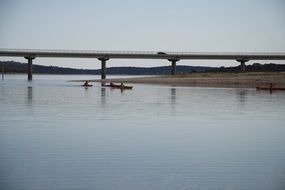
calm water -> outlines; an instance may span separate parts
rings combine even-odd
[[[95,78],[91,76],[52,76],[46,75],[34,76],[34,82],[27,82],[25,74],[7,77],[0,83],[0,189],[26,190],[73,189],[96,189],[103,190],[116,189],[121,190],[134,189],[138,190],[153,189],[169,190],[180,189],[230,189],[271,189],[281,190],[285,188],[285,92],[271,93],[251,89],[240,89],[177,87],[148,85],[135,85],[134,89],[122,92],[117,89],[101,88],[99,84],[87,89],[66,80],[76,79]]]

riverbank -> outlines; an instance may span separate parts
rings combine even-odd
[[[273,72],[268,73],[266,72],[256,72],[254,73],[194,73],[185,75],[165,76],[140,77],[132,78],[120,78],[100,80],[89,80],[92,82],[112,82],[119,83],[124,82],[122,83],[145,84],[160,84],[167,85],[186,86],[190,86],[213,87],[225,87],[248,88],[255,88],[258,86],[267,86],[271,83],[273,83],[278,87],[285,88],[285,72],[281,72],[277,73]],[[83,82],[81,81],[72,81],[75,82]]]

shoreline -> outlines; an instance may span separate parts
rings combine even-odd
[[[176,75],[172,76],[168,75],[160,76],[140,77],[120,78],[105,79],[103,80],[99,79],[95,80],[87,80],[93,82],[103,82],[110,83],[108,82],[120,83],[143,84],[153,84],[164,85],[181,86],[204,87],[217,87],[240,88],[249,88],[264,87],[268,87],[271,82],[277,87],[285,88],[285,72],[274,73],[258,72],[253,73],[197,73],[182,75]],[[86,80],[73,80],[72,82],[83,82]]]

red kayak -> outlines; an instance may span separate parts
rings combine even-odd
[[[108,87],[122,89],[131,89],[134,87],[132,86],[127,86],[122,84],[120,85],[109,83],[111,84],[103,84],[103,87]]]
[[[83,85],[80,86],[87,87],[92,87],[94,85],[89,84],[85,85],[84,83]]]
[[[285,88],[282,88],[274,87],[275,84],[274,83],[270,83],[269,86],[270,87],[256,87],[256,90],[268,90],[272,91],[277,90],[285,90]]]
[[[256,87],[257,90],[285,90],[285,88],[281,88],[271,87],[273,88],[267,87]]]

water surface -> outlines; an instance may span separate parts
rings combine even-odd
[[[71,83],[66,81],[77,79],[92,79],[97,77],[74,75],[35,75],[33,82],[28,82],[25,75],[7,75],[0,85],[0,189],[27,190],[40,189],[44,190],[49,189],[161,189],[165,190],[182,189],[285,189],[285,92],[270,93],[251,89],[181,87],[150,85],[134,85],[134,89],[122,91],[118,89],[103,88],[98,84],[86,89],[77,83]]]

